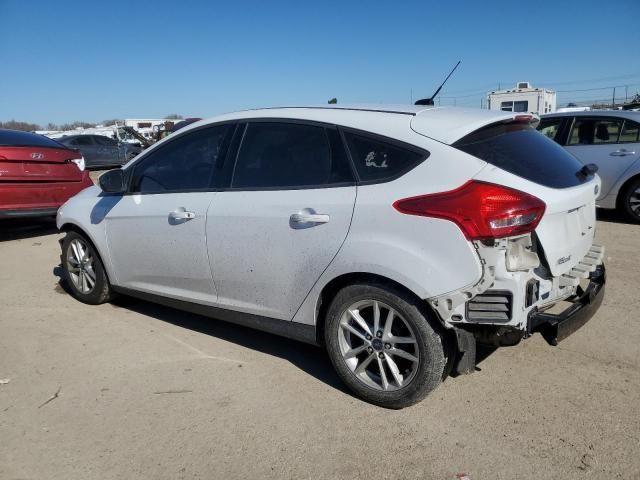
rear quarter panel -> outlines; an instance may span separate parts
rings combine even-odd
[[[454,223],[444,220],[402,214],[393,208],[393,202],[405,198],[425,194],[451,190],[462,185],[483,168],[485,163],[450,147],[416,134],[412,142],[430,152],[430,156],[420,165],[403,176],[391,182],[358,186],[356,202],[352,223],[346,240],[336,257],[315,285],[293,320],[302,323],[315,324],[317,303],[323,288],[332,280],[342,275],[352,273],[371,273],[391,279],[401,284],[423,299],[433,297],[475,284],[481,277],[481,264],[473,246]]]

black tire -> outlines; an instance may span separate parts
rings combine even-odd
[[[632,201],[636,201],[640,200],[640,178],[637,178],[628,185],[622,193],[620,200],[620,206],[627,218],[636,223],[640,223],[640,205],[635,211],[632,209]],[[638,205],[636,202],[633,205]]]
[[[100,257],[91,241],[83,235],[74,231],[70,231],[66,235],[62,243],[62,247],[61,262],[65,281],[70,291],[75,298],[84,303],[94,305],[105,303],[112,299],[113,295],[112,290],[107,275]],[[83,292],[77,285],[70,270],[74,270],[72,242],[77,239],[85,245],[87,253],[84,257],[92,259],[92,272],[95,277],[95,282],[89,291]]]
[[[441,335],[432,327],[433,315],[417,298],[391,285],[379,284],[354,284],[341,289],[333,299],[327,311],[324,335],[327,350],[331,361],[339,376],[354,393],[366,401],[385,408],[400,409],[416,403],[423,399],[441,383],[446,363],[444,341]],[[416,348],[419,354],[413,377],[406,385],[391,391],[385,391],[371,387],[358,377],[347,364],[340,347],[341,319],[346,310],[355,303],[367,300],[377,301],[387,305],[397,312],[411,329],[417,343],[411,348]],[[368,352],[362,352],[366,356]]]

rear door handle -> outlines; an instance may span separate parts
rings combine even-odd
[[[328,223],[331,217],[327,214],[321,214],[301,213],[291,214],[290,219],[291,223],[296,224],[317,224]]]
[[[621,149],[610,153],[610,156],[620,156],[635,155],[636,152],[634,151],[628,151],[625,149]]]
[[[173,220],[182,221],[187,221],[195,218],[195,212],[185,210],[182,206],[182,208],[176,210],[169,213],[169,218]]]

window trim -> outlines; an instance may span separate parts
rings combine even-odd
[[[229,152],[233,160],[233,171],[230,180],[230,185],[225,191],[235,192],[248,191],[283,191],[340,188],[355,186],[357,181],[357,177],[352,164],[351,158],[344,142],[344,139],[340,136],[340,143],[345,153],[345,157],[351,173],[353,180],[346,182],[340,182],[328,184],[304,185],[266,187],[262,186],[258,187],[233,187],[233,181],[235,176],[239,155],[245,140],[245,136],[251,123],[262,123],[293,124],[311,126],[322,128],[325,132],[325,136],[329,147],[331,147],[329,138],[327,134],[327,130],[338,130],[337,126],[333,124],[312,120],[270,117],[263,118],[252,118],[239,121],[240,128],[243,129],[240,140],[235,149]]]
[[[430,152],[420,147],[389,137],[371,132],[350,127],[338,126],[344,146],[346,150],[352,166],[352,170],[355,175],[357,186],[363,186],[376,184],[389,183],[403,176],[420,165],[430,157]],[[353,156],[349,148],[345,133],[350,133],[376,141],[389,144],[398,148],[405,149],[421,155],[421,157],[417,162],[393,175],[385,178],[370,180],[362,180],[358,173]]]
[[[126,179],[126,190],[122,196],[141,195],[160,195],[182,193],[215,192],[225,191],[228,187],[212,187],[213,174],[210,176],[207,187],[196,189],[186,189],[168,190],[160,192],[142,192],[132,191],[132,183],[134,176],[135,169],[150,156],[185,137],[206,129],[210,129],[229,125],[230,129],[223,141],[223,152],[216,162],[216,166],[221,161],[225,163],[229,154],[229,149],[232,140],[235,136],[238,124],[236,120],[208,124],[183,132],[178,135],[166,137],[168,140],[157,147],[146,151],[136,157],[134,162],[123,169]],[[225,180],[225,185],[230,182],[230,177]]]

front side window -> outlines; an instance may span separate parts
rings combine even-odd
[[[383,141],[376,137],[345,132],[345,137],[360,181],[366,182],[390,180],[412,169],[428,156],[428,153],[409,146],[405,147]]]
[[[537,126],[537,130],[547,137],[555,141],[558,141],[558,135],[562,122],[562,118],[555,118],[551,119],[542,119]]]
[[[140,193],[161,193],[182,191],[203,190],[220,186],[216,183],[221,180],[222,161],[227,137],[231,129],[231,125],[221,125],[202,129],[183,135],[151,152],[134,165],[130,191]]]
[[[588,117],[576,117],[571,133],[569,141],[569,145],[587,145],[598,144],[617,143],[622,125],[622,120],[606,118]]]
[[[353,180],[341,143],[336,142],[337,131],[319,126],[293,123],[265,122],[257,122],[248,124],[237,158],[232,184],[232,188],[253,188],[286,189],[344,184]]]

